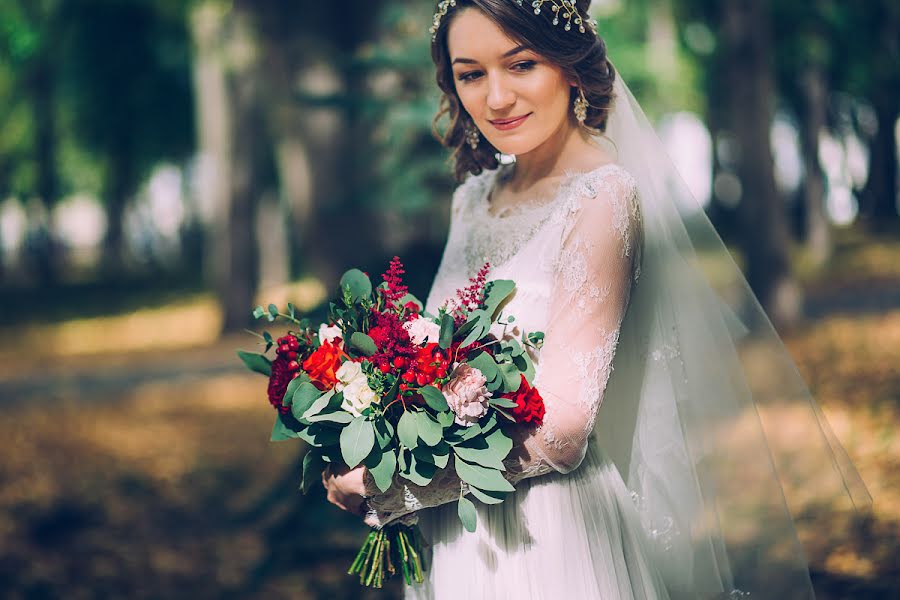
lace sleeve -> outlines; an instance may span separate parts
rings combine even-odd
[[[563,233],[554,291],[550,299],[544,343],[536,364],[535,385],[544,399],[546,412],[541,428],[514,430],[514,450],[506,460],[506,478],[513,482],[551,472],[569,473],[580,465],[585,455],[588,441],[610,374],[621,322],[629,302],[631,287],[639,272],[642,226],[634,181],[625,170],[604,171],[604,176],[586,180],[577,192]],[[467,489],[450,468],[445,470],[427,487],[398,483],[385,494],[370,497],[367,524],[379,526],[423,508],[454,501]],[[378,494],[374,484],[369,488]]]

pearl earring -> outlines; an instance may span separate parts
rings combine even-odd
[[[480,134],[478,129],[474,125],[474,123],[470,122],[465,125],[465,135],[466,141],[472,150],[476,150],[480,142]]]
[[[579,96],[575,99],[573,107],[574,114],[580,125],[584,125],[587,115],[588,102],[585,97],[583,90],[579,86]]]

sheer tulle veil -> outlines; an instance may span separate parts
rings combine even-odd
[[[818,508],[860,510],[872,503],[866,487],[832,432],[772,325],[701,207],[686,186],[627,85],[618,77],[615,86],[616,100],[605,135],[596,136],[597,143],[608,143],[617,159],[636,179],[645,232],[641,268],[622,327],[613,370],[594,431],[594,440],[615,462],[638,508],[644,529],[653,540],[658,563],[673,598],[705,598],[740,590],[755,598],[813,598],[806,556],[798,540],[794,520],[802,509]]]

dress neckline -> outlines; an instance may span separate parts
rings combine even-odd
[[[611,161],[587,171],[578,171],[566,169],[562,181],[553,192],[546,194],[540,194],[526,202],[521,202],[505,208],[498,215],[490,212],[491,204],[490,200],[497,182],[501,175],[506,175],[514,163],[503,164],[496,169],[487,172],[486,182],[478,204],[484,216],[493,221],[506,221],[545,210],[558,204],[557,200],[584,178],[591,175],[595,175],[611,169],[622,168],[618,163]]]

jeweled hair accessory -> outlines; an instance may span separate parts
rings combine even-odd
[[[554,16],[552,21],[553,25],[560,25],[561,19],[565,21],[564,27],[565,31],[570,31],[573,27],[577,27],[580,33],[585,33],[589,29],[596,34],[597,28],[596,20],[590,19],[584,19],[577,8],[575,0],[531,0],[531,6],[536,16],[540,14],[544,4],[549,3]],[[456,7],[456,0],[442,0],[437,7],[437,11],[433,18],[433,23],[429,30],[434,43],[442,19],[452,7]],[[515,0],[519,6],[524,6],[524,0]]]

